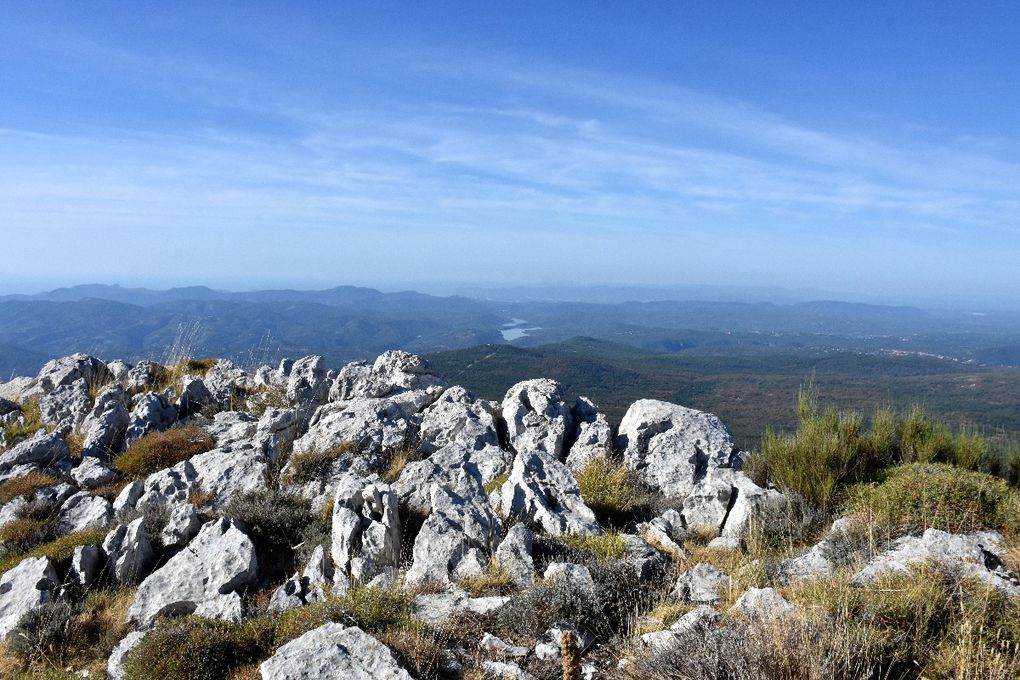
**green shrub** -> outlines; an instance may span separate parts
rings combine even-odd
[[[19,477],[0,483],[0,506],[18,497],[28,495],[39,489],[59,484],[59,480],[47,473],[35,471]]]
[[[4,426],[5,438],[9,442],[19,439],[26,439],[32,437],[40,428],[51,429],[42,422],[40,405],[38,400],[30,400],[19,406],[22,416],[22,422],[15,422]]]
[[[321,450],[316,449],[291,455],[286,467],[287,481],[300,484],[306,483],[320,479],[328,473],[333,463],[342,457],[356,452],[358,447],[352,442],[344,442],[332,448]]]
[[[906,462],[947,462],[951,460],[953,451],[953,439],[951,430],[944,424],[933,420],[918,406],[914,406],[901,425],[900,445],[901,461]]]
[[[413,615],[413,597],[410,593],[401,589],[390,588],[386,589],[354,585],[347,595],[332,597],[326,602],[287,610],[277,620],[275,630],[276,645],[278,646],[330,621],[356,625],[368,632],[377,633],[418,627],[420,623]]]
[[[937,528],[952,532],[965,532],[983,529],[996,529],[1002,531],[1016,531],[1016,519],[1020,514],[1020,493],[1010,487],[1005,481],[984,473],[968,471],[950,465],[911,463],[891,469],[881,483],[856,487],[852,491],[845,508],[852,512],[860,512],[883,524],[908,527],[912,530]]]
[[[31,664],[59,660],[66,645],[71,619],[74,612],[71,604],[64,602],[50,602],[29,610],[23,615],[14,629],[7,635],[7,649],[27,664]]]
[[[242,521],[247,527],[247,533],[253,540],[258,550],[260,569],[264,574],[276,575],[293,570],[294,547],[302,542],[304,531],[315,519],[311,512],[311,502],[296,493],[281,491],[276,487],[236,493],[228,500],[223,512],[226,516]]]
[[[22,560],[31,557],[48,557],[54,564],[65,564],[70,561],[76,547],[87,545],[101,545],[107,532],[100,530],[87,530],[72,533],[62,536],[38,546],[27,552],[11,552],[0,558],[0,575],[15,566]]]
[[[49,540],[55,528],[55,521],[51,518],[39,519],[26,517],[22,517],[6,523],[0,529],[0,542],[10,550],[26,552]]]
[[[167,468],[213,448],[215,444],[213,437],[203,428],[196,426],[172,428],[164,432],[152,433],[145,435],[112,461],[112,468],[124,475],[136,479],[145,477],[154,472]]]
[[[636,475],[624,463],[616,461],[607,453],[593,457],[586,462],[576,476],[582,498],[598,517],[610,520],[620,520],[627,516],[638,504],[642,494]]]
[[[149,631],[136,648],[128,654],[124,666],[126,677],[136,680],[225,680],[235,669],[261,660],[271,653],[273,638],[272,620],[264,617],[246,620],[238,623],[190,616],[184,618],[165,620]]]

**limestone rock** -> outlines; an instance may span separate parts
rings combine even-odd
[[[166,369],[155,361],[147,360],[142,360],[130,369],[123,383],[125,388],[132,392],[139,392],[150,389],[155,386],[158,377],[165,373]]]
[[[443,624],[453,615],[462,612],[469,612],[482,615],[490,613],[502,607],[510,598],[501,596],[471,597],[463,591],[456,588],[452,588],[443,592],[422,594],[415,598],[413,605],[415,616],[432,625],[439,626]]]
[[[33,437],[17,445],[0,455],[0,472],[8,471],[16,466],[29,464],[44,467],[53,467],[70,463],[70,452],[64,439],[59,433],[47,433],[40,431]]]
[[[555,536],[565,533],[594,534],[602,533],[593,513],[583,501],[576,480],[564,464],[544,454],[539,453],[529,454],[518,453],[514,461],[510,476],[501,488],[500,511],[503,517],[517,516],[541,526],[548,534]]]
[[[55,591],[59,582],[55,569],[47,557],[25,558],[17,565],[0,576],[0,640],[4,639],[11,630],[16,627],[22,617],[29,612],[54,599]]]
[[[39,401],[39,405],[42,422],[53,427],[62,432],[67,432],[78,429],[92,408],[92,400],[87,383],[83,378],[72,383],[60,386],[42,397]]]
[[[708,564],[700,563],[681,574],[677,581],[672,594],[680,600],[698,604],[715,604],[721,599],[723,592],[730,588],[732,580],[728,574]]]
[[[124,667],[124,663],[129,653],[141,642],[145,635],[145,631],[133,631],[126,636],[116,645],[109,658],[107,664],[107,674],[111,680],[128,680]]]
[[[317,405],[325,402],[329,391],[329,384],[327,380],[327,368],[322,356],[309,356],[296,361],[289,372],[286,390],[287,397],[293,405]]]
[[[605,455],[613,451],[613,440],[612,429],[605,415],[599,411],[595,404],[586,398],[581,397],[573,409],[574,420],[577,424],[577,432],[576,439],[570,449],[565,462],[572,471],[580,471],[588,461],[600,455]]]
[[[397,498],[388,485],[375,477],[366,479],[349,473],[340,480],[335,492],[332,525],[332,537],[331,554],[336,570],[336,578],[345,580],[351,578],[366,583],[387,567],[396,567],[399,562],[401,542],[401,528]]]
[[[178,411],[164,396],[153,392],[134,396],[128,427],[125,433],[124,447],[129,446],[145,435],[154,432],[160,432],[170,428],[178,420]]]
[[[127,395],[119,384],[113,384],[102,391],[97,398],[92,410],[82,423],[80,429],[85,434],[81,453],[81,457],[93,457],[105,460],[122,449],[126,432],[130,421],[129,412],[127,408]]]
[[[412,680],[412,676],[402,669],[390,650],[375,638],[356,627],[347,627],[339,623],[327,623],[281,646],[276,653],[260,666],[260,673],[263,680],[310,680],[318,678],[343,678],[347,680]]]
[[[76,484],[83,489],[94,489],[112,483],[118,479],[119,475],[100,461],[97,457],[82,457],[78,466],[72,469],[69,474]]]
[[[867,585],[888,574],[907,574],[912,567],[928,562],[944,564],[960,571],[963,575],[977,579],[1002,592],[1013,597],[1020,597],[1020,579],[1005,569],[999,556],[1003,553],[1001,535],[993,531],[978,532],[970,534],[952,534],[936,529],[927,529],[921,537],[910,536],[898,539],[890,549],[877,556],[852,577],[851,584],[858,587]]]
[[[437,484],[432,486],[431,493],[432,512],[426,520],[415,541],[413,552],[413,563],[406,576],[407,582],[416,584],[429,583],[451,584],[451,574],[457,571],[460,564],[475,549],[487,554],[495,548],[496,538],[500,531],[500,523],[485,499],[483,490],[478,488],[476,479],[466,475],[460,478],[461,485],[455,490]]]
[[[128,614],[128,621],[142,627],[148,627],[158,614],[181,615],[196,612],[206,601],[215,601],[225,595],[239,591],[255,583],[257,576],[257,563],[255,549],[250,539],[228,519],[219,519],[207,523],[192,542],[144,580],[140,585]]]
[[[96,580],[99,575],[103,565],[103,553],[99,546],[95,545],[76,546],[72,558],[67,580],[84,589],[89,588]]]
[[[433,484],[455,486],[459,477],[465,474],[475,477],[483,488],[508,472],[514,455],[495,446],[488,445],[476,450],[470,449],[462,443],[452,443],[436,451],[424,460],[408,463],[393,487],[404,504],[418,512],[428,512],[430,507],[430,491]]]
[[[370,368],[365,362],[355,362],[344,367],[338,374],[329,392],[329,401],[344,401],[362,398],[380,398],[406,392],[420,392],[430,394],[429,403],[445,388],[446,383],[433,373],[428,363],[421,357],[402,351],[388,351],[379,356]]]
[[[79,531],[105,529],[113,518],[111,503],[104,498],[92,495],[83,491],[75,494],[66,499],[60,508],[57,526],[59,533],[66,534]]]
[[[509,389],[502,403],[502,412],[508,431],[510,445],[517,454],[531,454],[541,452],[556,460],[562,460],[565,453],[564,448],[567,438],[572,434],[574,426],[573,414],[564,400],[562,386],[555,381],[547,379],[535,379],[520,382]]]
[[[385,449],[391,449],[399,447],[412,438],[414,431],[414,410],[405,410],[405,405],[388,398],[366,398],[327,404],[316,410],[310,421],[308,431],[294,442],[294,452],[304,452],[315,450],[328,450],[348,442],[354,443],[360,451],[377,453]]]
[[[180,417],[183,417],[197,413],[204,408],[215,405],[216,400],[201,378],[186,374],[181,381],[181,392],[174,404]]]
[[[476,451],[488,447],[499,447],[497,424],[498,413],[495,403],[483,400],[475,400],[463,387],[454,386],[444,392],[440,398],[421,413],[419,428],[420,448],[427,453],[432,453],[447,446],[457,444],[470,451]]]
[[[211,423],[205,427],[213,438],[217,447],[230,445],[245,441],[251,440],[256,432],[258,419],[251,415],[242,411],[223,411],[214,415]]]
[[[495,553],[494,559],[498,566],[508,571],[516,587],[523,588],[532,584],[535,579],[535,568],[532,555],[532,532],[525,523],[519,523],[510,527]]]
[[[212,508],[221,508],[229,499],[235,493],[252,491],[265,488],[268,470],[268,462],[262,452],[246,442],[241,444],[226,446],[193,456],[188,462],[195,473],[195,479],[193,483],[212,496],[210,503]]]
[[[737,599],[730,612],[736,612],[752,618],[767,619],[772,619],[784,616],[794,611],[794,606],[786,600],[774,588],[749,588]]]
[[[173,503],[168,506],[165,522],[159,534],[159,541],[164,547],[171,548],[184,547],[201,530],[201,522],[195,507],[189,503]]]
[[[79,380],[87,384],[100,384],[110,379],[109,371],[103,362],[82,352],[73,355],[49,361],[41,369],[34,382],[36,387],[43,394],[49,394],[61,387],[67,386]]]
[[[143,524],[143,518],[140,517],[126,525],[120,525],[109,532],[104,540],[102,548],[105,554],[110,576],[114,583],[129,585],[136,583],[145,576],[155,558],[148,536]]]
[[[645,483],[669,497],[685,497],[710,470],[738,465],[739,461],[733,439],[721,421],[714,415],[662,401],[644,399],[631,405],[620,424],[617,445],[623,452],[625,462],[634,469]]]

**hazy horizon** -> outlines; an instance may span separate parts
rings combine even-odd
[[[94,281],[156,288],[199,283],[219,288],[324,288],[346,282],[383,289],[537,285],[726,286],[830,291],[840,299],[933,306],[1020,307],[1020,89],[1014,87],[1020,66],[1020,5],[990,2],[979,12],[963,6],[903,3],[895,7],[652,3],[613,5],[520,3],[499,7],[448,2],[278,5],[267,3],[143,5],[11,3],[0,29],[0,224],[6,253],[0,288],[27,293]]]

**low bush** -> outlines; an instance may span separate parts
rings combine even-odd
[[[277,619],[275,630],[276,646],[281,645],[327,622],[340,622],[349,625],[356,625],[368,632],[376,633],[413,628],[421,624],[413,615],[412,594],[401,589],[386,589],[363,586],[353,586],[347,595],[332,597],[326,602],[288,610]]]
[[[387,453],[385,467],[380,476],[386,483],[393,483],[397,481],[407,464],[415,461],[422,460],[423,454],[416,448],[410,445],[406,445],[397,448]]]
[[[40,519],[22,517],[6,523],[0,529],[0,542],[9,550],[19,552],[27,552],[51,539],[56,524],[52,518]]]
[[[27,552],[11,552],[4,555],[0,560],[0,575],[12,568],[26,558],[33,557],[48,557],[53,563],[60,565],[68,563],[73,555],[75,548],[84,545],[101,545],[107,532],[100,530],[88,530],[76,532],[62,536],[38,546]]]
[[[38,400],[30,400],[19,406],[22,417],[21,422],[14,422],[4,426],[5,439],[8,443],[21,439],[26,439],[31,437],[41,428],[50,429],[42,421],[41,410]]]
[[[927,528],[936,528],[952,532],[965,532],[983,529],[996,529],[1002,531],[1016,531],[1016,519],[1020,514],[1020,492],[1010,487],[1005,481],[984,473],[967,471],[950,465],[913,463],[892,468],[881,483],[856,487],[845,505],[848,511],[865,514],[874,522],[890,526],[904,527],[911,531],[920,531]]]
[[[47,473],[35,471],[22,476],[8,480],[0,484],[0,506],[18,497],[28,495],[39,489],[59,484],[59,480]]]
[[[466,578],[458,582],[459,586],[473,597],[496,594],[509,594],[509,589],[513,584],[513,580],[509,571],[491,562],[487,571],[480,575]]]
[[[638,504],[642,494],[637,478],[633,471],[623,463],[615,460],[607,453],[592,457],[586,462],[576,476],[582,498],[598,517],[605,522],[613,524],[622,523]]]
[[[172,428],[163,432],[146,434],[112,461],[112,466],[117,472],[134,479],[142,478],[154,472],[167,468],[213,448],[215,444],[213,437],[203,428],[196,426]]]
[[[260,569],[270,577],[292,571],[294,567],[294,548],[302,542],[305,529],[316,519],[312,514],[310,501],[297,494],[273,488],[235,493],[224,507],[223,514],[243,522],[247,527],[247,533],[253,540],[258,550]]]
[[[556,539],[581,555],[582,559],[608,560],[625,558],[626,553],[624,543],[620,534],[614,531],[610,531],[600,534],[587,535],[577,534],[563,534]]]
[[[285,468],[286,477],[288,481],[299,484],[306,483],[320,479],[328,473],[334,462],[346,455],[351,455],[357,451],[356,445],[352,442],[344,442],[334,447],[322,450],[316,449],[291,455]]]
[[[264,617],[246,620],[238,623],[191,616],[184,618],[165,620],[149,631],[135,649],[128,654],[124,666],[126,677],[136,680],[226,680],[236,669],[261,660],[269,655],[273,642],[273,629],[271,620]]]
[[[816,581],[788,589],[786,595],[798,606],[796,614],[772,621],[737,619],[711,631],[678,632],[674,646],[636,659],[627,677],[649,680],[717,680],[721,678],[747,678],[753,680],[834,678],[848,680],[862,678],[1015,678],[1020,670],[1020,604],[982,583],[961,578],[950,570],[924,566],[906,574],[889,576],[867,588],[852,588],[846,579]]]

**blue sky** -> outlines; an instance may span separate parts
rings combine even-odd
[[[560,281],[648,284],[772,285],[833,290],[860,299],[1020,302],[1020,3],[954,3],[610,2],[196,3],[6,2],[0,22],[0,225],[4,254],[0,288],[22,290],[93,281],[131,285],[206,284],[240,288],[268,285],[319,286],[356,283],[387,287],[455,282],[527,284]]]

